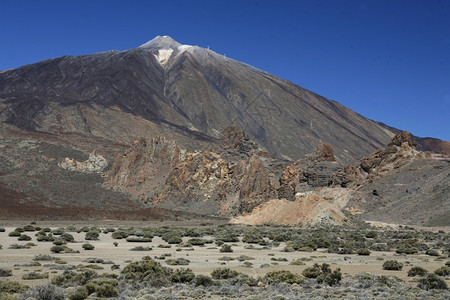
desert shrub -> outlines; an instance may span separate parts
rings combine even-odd
[[[22,277],[23,280],[29,280],[44,279],[49,277],[48,273],[30,272],[23,274]]]
[[[418,287],[424,290],[441,289],[448,289],[447,283],[446,283],[444,279],[435,274],[430,274],[425,277],[420,279],[418,285]]]
[[[432,256],[438,256],[440,255],[438,251],[434,249],[430,249],[426,250],[425,254]]]
[[[17,237],[21,236],[21,232],[15,231],[13,231],[9,233],[8,236],[11,237]]]
[[[357,252],[358,255],[365,256],[369,256],[371,254],[370,250],[363,248],[362,249],[358,249]]]
[[[194,272],[190,269],[177,269],[170,277],[171,282],[176,283],[187,283],[192,282],[192,281],[195,277],[195,276]]]
[[[56,239],[52,236],[48,235],[49,236],[43,235],[38,234],[36,237],[36,240],[40,242],[42,241],[47,242],[52,242]]]
[[[222,253],[229,253],[233,252],[232,247],[231,249],[231,245],[225,244],[223,245],[222,246],[219,251]]]
[[[24,231],[25,230],[21,227],[16,228],[14,231],[17,232],[23,233]]]
[[[300,259],[295,259],[293,260],[288,264],[293,265],[305,265],[305,263]]]
[[[213,285],[213,283],[214,283],[212,278],[208,276],[202,275],[196,275],[193,281],[196,287],[197,286],[202,286],[207,287]]]
[[[83,286],[79,287],[73,291],[68,295],[69,300],[83,300],[87,298],[89,296],[87,288]]]
[[[175,232],[169,232],[165,234],[162,237],[163,240],[170,244],[178,244],[182,243],[182,239],[181,235]]]
[[[20,263],[14,264],[14,267],[33,267],[40,266],[42,265],[38,262],[29,262],[25,263]]]
[[[291,240],[291,235],[283,233],[281,234],[273,234],[269,236],[270,239],[276,242],[285,242]]]
[[[338,284],[339,284],[342,279],[342,273],[341,273],[339,268],[337,269],[329,272],[325,272],[321,274],[321,275],[317,277],[317,282],[322,283],[324,282],[330,286],[332,286]]]
[[[377,237],[377,233],[374,231],[368,231],[365,235],[366,238],[375,238]]]
[[[36,231],[35,230],[34,226],[30,225],[26,225],[23,227],[24,231],[30,231],[28,232],[32,231]]]
[[[0,244],[0,248],[1,250],[3,246]]]
[[[206,242],[206,240],[202,239],[195,238],[193,239],[189,239],[187,243],[194,246],[203,246]]]
[[[444,266],[434,271],[434,273],[440,276],[449,276],[450,274],[450,267]]]
[[[63,287],[67,287],[74,286],[83,285],[87,284],[90,280],[97,277],[97,273],[95,271],[91,270],[83,270],[85,271],[77,272],[79,273],[72,271],[65,271],[61,274],[52,278],[51,283]]]
[[[154,250],[151,247],[147,246],[148,247],[141,246],[137,246],[132,248],[131,247],[130,251],[149,251]]]
[[[66,249],[62,246],[60,245],[56,245],[50,248],[50,250],[51,252],[55,253],[59,253],[64,251]]]
[[[56,240],[52,243],[55,245],[62,245],[66,244],[65,241],[60,240]]]
[[[5,277],[12,276],[12,270],[1,268],[0,269],[0,277]]]
[[[98,297],[104,298],[108,298],[115,297],[118,295],[118,291],[117,290],[113,285],[109,284],[102,284],[104,285],[96,286],[95,289],[95,293],[96,293]]]
[[[238,237],[235,233],[231,232],[224,232],[220,234],[216,237],[216,244],[217,242],[217,241],[228,242],[239,242],[239,238]]]
[[[388,260],[383,263],[383,269],[386,270],[393,270],[398,271],[402,270],[403,266],[403,264],[395,260]]]
[[[5,228],[1,227],[0,228],[0,232],[5,232],[7,230]]]
[[[413,266],[407,273],[408,277],[421,276],[423,276],[427,274],[428,273],[426,269],[423,268],[418,266]]]
[[[145,243],[152,242],[152,238],[138,237],[129,237],[125,239],[127,240],[125,241],[130,242],[141,242]]]
[[[314,264],[313,267],[309,267],[303,270],[302,275],[308,278],[316,278],[322,274],[322,272],[319,265],[318,264]]]
[[[298,274],[291,273],[290,271],[282,270],[281,271],[277,271],[269,272],[265,275],[263,279],[266,283],[270,284],[273,283],[282,282],[290,284],[295,284],[293,283],[299,284],[303,282],[304,281],[304,277]]]
[[[126,238],[130,235],[126,232],[121,230],[120,231],[116,231],[112,233],[112,238],[115,239],[121,239]]]
[[[263,237],[259,234],[255,232],[248,232],[244,234],[242,241],[245,243],[254,244],[258,244],[265,241],[264,240]]]
[[[170,259],[166,260],[166,262],[167,264],[172,266],[177,265],[187,265],[191,262],[189,260],[182,258],[178,258],[176,259]]]
[[[9,294],[20,293],[24,292],[29,289],[29,287],[18,282],[14,281],[0,281],[0,299],[2,293]]]
[[[219,268],[212,271],[211,276],[214,279],[228,279],[233,278],[239,275],[240,273],[234,270],[232,270],[228,268]]]
[[[74,242],[74,238],[72,234],[67,233],[63,233],[61,236],[61,239],[68,243],[70,242]]]
[[[85,240],[98,240],[99,236],[99,232],[97,231],[90,231],[85,234]]]
[[[24,299],[33,298],[31,299],[38,300],[64,300],[65,298],[65,290],[59,287],[52,284],[48,284],[43,286],[39,286],[35,288],[30,290],[24,295]]]
[[[93,244],[85,243],[87,244],[83,244],[82,247],[84,250],[94,250],[95,246],[91,245]]]
[[[51,261],[56,259],[55,257],[47,254],[37,254],[39,255],[35,255],[33,259],[35,261]]]
[[[21,244],[12,244],[7,248],[12,249],[27,249],[31,248],[30,246]]]
[[[55,235],[59,235],[59,236],[65,233],[65,229],[63,228],[60,228],[52,230],[52,234]]]
[[[169,277],[172,273],[171,269],[163,266],[159,263],[151,259],[143,260],[138,262],[134,262],[127,265],[121,272],[120,278],[130,283],[136,283],[142,281],[150,281],[153,279],[161,278],[165,278],[169,279]]]

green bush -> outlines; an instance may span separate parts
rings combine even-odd
[[[37,254],[39,255],[35,255],[33,259],[35,261],[51,261],[56,259],[55,257],[47,254]]]
[[[0,277],[5,277],[12,276],[12,271],[8,269],[0,268]]]
[[[74,238],[72,234],[67,233],[63,233],[61,236],[61,239],[68,243],[73,242],[74,242]]]
[[[178,244],[182,243],[182,237],[179,233],[170,231],[164,234],[163,234],[161,238],[165,241],[170,244]]]
[[[418,287],[424,290],[441,289],[448,289],[447,283],[446,283],[444,279],[435,274],[430,274],[425,277],[420,279],[418,285]]]
[[[219,251],[222,253],[229,253],[233,252],[233,251],[230,245],[226,244],[222,245],[222,246]]]
[[[170,268],[162,266],[161,264],[151,259],[147,260],[143,260],[138,262],[134,262],[127,265],[121,272],[120,278],[130,283],[136,283],[142,281],[149,281],[154,278],[161,277],[166,277],[168,280],[171,274],[172,276],[172,271]]]
[[[118,292],[117,290],[112,284],[106,283],[107,284],[97,285],[95,287],[95,293],[96,293],[98,297],[105,298],[109,298],[118,296]]]
[[[112,238],[115,239],[121,239],[126,238],[130,235],[124,231],[116,231],[112,233]]]
[[[190,269],[177,269],[170,277],[171,282],[176,283],[187,283],[192,282],[195,277],[195,276],[194,272]]]
[[[377,233],[374,231],[368,231],[365,235],[366,238],[375,238],[377,237]]]
[[[138,242],[147,243],[152,242],[152,238],[136,237],[129,237],[125,239],[127,240],[125,241],[130,242]]]
[[[35,228],[31,225],[27,225],[23,227],[24,231],[29,231],[30,232],[35,231]]]
[[[7,230],[5,228],[1,227],[0,228],[0,232],[5,232]]]
[[[87,288],[83,286],[82,286],[80,287],[79,287],[68,295],[69,300],[83,300],[87,298],[89,296]]]
[[[63,235],[61,234],[65,233],[65,229],[63,228],[57,228],[59,229],[52,230],[53,235]]]
[[[357,252],[358,255],[363,256],[369,256],[371,253],[371,251],[367,249],[363,248],[362,249],[358,249]]]
[[[312,267],[305,268],[302,273],[302,275],[308,278],[316,278],[322,274],[322,272],[318,264],[314,264],[314,266]]]
[[[13,231],[9,233],[8,236],[11,237],[19,237],[21,236],[21,232],[15,231]]]
[[[206,240],[202,239],[195,238],[193,239],[189,239],[187,243],[194,246],[203,246],[206,242]]]
[[[435,274],[441,276],[446,276],[450,275],[450,267],[444,266],[434,271]]]
[[[16,232],[23,233],[24,231],[25,230],[21,227],[19,227],[14,230]]]
[[[45,279],[49,277],[48,273],[30,272],[22,275],[22,279],[25,280],[32,280],[41,279]]]
[[[85,244],[83,244],[82,247],[84,250],[94,250],[95,247],[91,244],[87,243]]]
[[[213,285],[214,282],[213,281],[209,276],[201,275],[197,275],[194,279],[193,281],[196,287],[197,286],[202,286],[207,287]]]
[[[29,287],[18,282],[14,281],[0,281],[0,296],[2,293],[9,294],[20,293],[24,292],[29,289]]]
[[[423,268],[418,266],[413,266],[407,273],[408,277],[420,276],[424,276],[428,273],[426,269]]]
[[[233,278],[239,275],[240,273],[234,270],[232,270],[228,268],[217,268],[219,269],[215,269],[211,274],[211,277],[214,279],[226,279]]]
[[[98,240],[99,236],[99,232],[97,231],[90,231],[85,234],[85,240]]]
[[[91,280],[97,277],[97,273],[95,271],[91,270],[83,270],[85,271],[77,272],[69,271],[65,271],[61,274],[52,278],[51,283],[63,287],[75,286],[80,285],[85,285]]]
[[[248,233],[244,234],[242,241],[245,243],[256,244],[258,244],[265,241],[264,240],[259,234],[252,232],[253,233]]]
[[[325,272],[318,277],[317,276],[317,281],[320,283],[324,282],[330,286],[332,286],[338,284],[339,284],[342,279],[342,273],[341,273],[339,268],[330,272]]]
[[[395,260],[388,260],[383,263],[383,269],[386,270],[393,270],[398,271],[402,270],[403,266],[403,264]]]
[[[51,252],[55,253],[59,253],[64,251],[66,249],[62,246],[60,245],[56,245],[50,248],[50,250]]]
[[[147,246],[145,247],[141,246],[137,246],[132,248],[131,247],[130,251],[149,251],[154,250],[151,247]]]
[[[167,264],[172,266],[175,265],[187,265],[191,262],[189,260],[182,258],[178,258],[176,259],[170,259],[166,260],[166,262]]]
[[[295,284],[293,283],[299,284],[303,282],[304,281],[304,277],[298,274],[291,273],[290,271],[280,270],[282,271],[278,271],[268,272],[263,278],[265,282],[269,284],[273,283],[282,282],[290,284]]]

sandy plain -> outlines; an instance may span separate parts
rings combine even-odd
[[[85,232],[69,232],[75,237],[75,242],[67,244],[70,248],[80,253],[51,253],[50,248],[55,245],[50,242],[36,242],[35,232],[24,232],[33,239],[26,242],[19,242],[16,237],[9,237],[8,234],[16,228],[30,223],[28,222],[0,222],[0,227],[6,228],[6,232],[0,232],[0,243],[3,247],[0,251],[0,268],[11,269],[14,275],[3,279],[18,281],[31,286],[43,285],[51,281],[51,278],[63,272],[62,270],[53,270],[43,265],[51,262],[40,262],[41,266],[30,267],[18,265],[32,262],[36,254],[50,254],[72,266],[88,265],[87,258],[99,258],[120,266],[118,270],[111,270],[112,264],[97,264],[104,269],[95,270],[100,273],[106,272],[118,274],[128,263],[141,260],[145,256],[149,256],[160,262],[163,266],[168,266],[166,261],[159,258],[163,255],[171,255],[165,259],[185,258],[191,262],[186,266],[169,266],[174,269],[181,268],[191,268],[195,274],[209,275],[215,269],[221,267],[227,267],[254,277],[263,276],[269,271],[280,270],[288,270],[295,273],[301,273],[306,268],[316,263],[320,264],[325,263],[330,264],[332,269],[341,268],[344,280],[358,273],[367,272],[378,275],[394,275],[404,280],[406,284],[417,285],[415,279],[407,276],[408,270],[413,266],[420,266],[431,272],[443,265],[443,261],[436,261],[434,257],[422,254],[412,255],[399,255],[394,252],[384,252],[372,251],[371,256],[361,256],[354,254],[339,254],[327,253],[325,248],[312,252],[284,252],[285,243],[281,242],[279,246],[266,249],[258,245],[254,245],[254,249],[246,249],[247,244],[241,241],[227,244],[232,245],[233,253],[221,253],[218,246],[213,243],[204,246],[178,247],[172,244],[170,248],[161,248],[157,245],[169,245],[156,235],[150,243],[142,243],[128,242],[124,239],[118,240],[112,238],[111,233],[100,233],[99,240],[85,240]],[[148,223],[132,222],[106,221],[96,222],[38,222],[37,226],[54,228],[65,228],[70,225],[77,227],[86,226],[97,226],[101,228],[118,228],[162,226],[174,226],[175,224]],[[387,271],[382,268],[383,261],[392,259],[404,263],[404,268],[400,271]],[[49,274],[49,279],[29,280],[23,280],[22,275],[32,271]],[[8,249],[11,244],[25,244],[30,242],[37,244],[28,249]],[[247,262],[251,263],[250,268],[236,258],[243,255],[251,257]],[[136,246],[152,247],[152,251],[129,251]],[[95,246],[95,250],[87,251],[82,248],[83,243],[89,243]],[[290,265],[291,260],[304,259],[305,265]],[[225,256],[235,259],[230,261],[219,260]],[[195,226],[194,224],[184,223],[183,227]],[[213,236],[204,236],[203,239],[213,239]],[[287,261],[274,261],[274,259],[283,259]],[[189,237],[184,237],[182,241],[187,241]],[[114,241],[119,244],[114,247]],[[450,286],[450,279],[446,281]]]

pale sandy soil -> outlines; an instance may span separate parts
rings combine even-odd
[[[6,232],[0,233],[0,243],[3,247],[0,251],[0,268],[13,269],[13,276],[2,279],[19,281],[32,286],[42,285],[49,282],[52,277],[63,272],[51,270],[45,267],[14,267],[15,264],[33,262],[33,257],[37,254],[47,254],[57,257],[71,265],[88,264],[82,261],[90,257],[100,258],[118,264],[122,270],[130,261],[137,261],[147,255],[153,258],[169,252],[172,256],[168,258],[184,258],[191,261],[188,266],[175,266],[171,268],[190,268],[197,274],[209,275],[216,268],[226,266],[252,276],[262,276],[270,271],[284,269],[300,274],[305,268],[316,263],[329,263],[333,269],[340,267],[344,276],[367,272],[378,275],[394,275],[402,279],[407,283],[415,284],[412,279],[407,277],[407,271],[413,266],[420,266],[431,272],[442,266],[443,261],[435,261],[435,258],[427,255],[415,255],[401,256],[391,252],[374,252],[369,256],[331,254],[319,249],[315,252],[281,252],[286,244],[282,243],[277,247],[267,250],[244,249],[245,242],[227,243],[232,245],[233,253],[221,253],[215,244],[207,244],[203,247],[184,248],[180,251],[175,251],[179,248],[174,245],[170,248],[158,248],[158,244],[168,244],[159,237],[154,237],[152,243],[131,243],[124,240],[118,240],[112,239],[111,234],[100,234],[100,241],[84,241],[85,233],[70,232],[74,237],[76,242],[67,245],[74,250],[79,250],[80,253],[57,254],[51,253],[50,248],[54,245],[50,242],[37,242],[33,232],[25,232],[37,246],[31,247],[31,249],[7,249],[12,244],[26,244],[27,242],[18,241],[16,237],[8,237],[8,233],[12,231],[17,227],[30,224],[18,222],[13,226],[9,223],[5,226],[0,223],[0,227],[6,228]],[[395,259],[405,264],[403,271],[387,271],[382,269],[383,260]],[[22,275],[30,271],[48,272],[51,278],[43,280],[22,280]],[[242,255],[246,255],[255,259],[248,261],[253,264],[251,268],[243,266],[243,262],[236,260],[223,263],[218,259],[224,256],[237,258]],[[92,226],[100,224],[81,222],[75,223],[71,222],[50,227],[53,229],[70,225],[82,226]],[[297,266],[289,265],[290,261],[300,258],[311,258],[304,266]],[[130,222],[126,224],[118,222],[113,226],[104,222],[101,228],[110,227],[128,227],[133,226]],[[111,264],[100,264],[105,269],[96,272],[120,273],[120,270],[111,270]],[[130,249],[137,246],[151,246],[153,251],[130,251]],[[81,248],[84,242],[88,242],[96,247],[93,251],[87,251]],[[273,264],[272,258],[286,258],[289,262],[277,262],[278,266]],[[49,226],[42,222],[38,222],[39,226],[44,227]],[[269,264],[269,267],[261,268],[262,264]],[[113,242],[118,242],[118,247],[113,246]],[[53,262],[40,262],[42,265]],[[212,239],[212,237],[203,237],[203,239]],[[165,265],[164,260],[157,260]],[[258,244],[254,247],[262,249]],[[145,227],[151,226],[146,222]],[[153,226],[161,226],[160,223]],[[184,238],[185,242],[190,238]]]

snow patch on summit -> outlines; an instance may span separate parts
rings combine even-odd
[[[154,52],[154,54],[156,58],[160,63],[161,65],[165,65],[171,56],[174,50],[172,49],[160,49],[156,55]]]
[[[169,61],[172,56],[174,57],[181,53],[194,46],[189,45],[183,45],[177,42],[168,36],[158,36],[150,41],[140,46],[142,48],[150,50],[161,65],[165,65]]]

